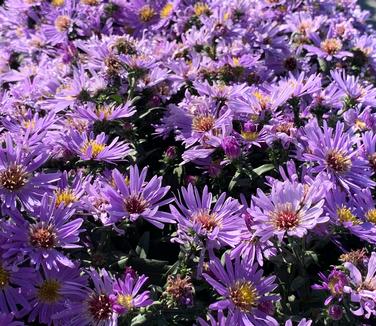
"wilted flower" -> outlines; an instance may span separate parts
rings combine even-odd
[[[171,305],[193,306],[193,297],[194,289],[189,276],[182,277],[181,275],[173,275],[175,276],[170,275],[167,280],[166,289],[164,293],[169,301],[171,301]]]

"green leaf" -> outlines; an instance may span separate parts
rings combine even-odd
[[[274,165],[272,164],[265,164],[263,165],[262,165],[254,169],[253,168],[253,172],[259,176],[261,176],[261,175],[274,169]]]
[[[141,237],[135,251],[140,258],[147,258],[147,254],[149,250],[150,234],[149,230],[148,232],[147,230]]]
[[[146,321],[147,323],[147,318],[143,315],[138,315],[132,319],[130,326],[145,325]]]
[[[291,290],[295,291],[303,286],[304,286],[305,282],[305,278],[304,278],[301,276],[297,276],[292,282],[290,287],[291,289]]]
[[[127,256],[124,256],[120,257],[117,263],[117,264],[119,267],[119,268],[123,270],[127,264],[127,263],[129,259],[129,257]]]

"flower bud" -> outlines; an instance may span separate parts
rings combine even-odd
[[[241,150],[240,145],[234,136],[226,136],[222,141],[222,147],[227,157],[231,159],[235,159],[239,157],[241,153]]]

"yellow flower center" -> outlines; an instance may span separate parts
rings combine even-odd
[[[243,131],[242,130],[241,135],[246,141],[255,141],[258,137],[259,133],[257,132],[248,131],[247,133],[247,131]]]
[[[98,0],[81,0],[82,3],[86,5],[95,6],[99,4]]]
[[[202,115],[201,115],[193,118],[192,123],[192,127],[194,131],[203,132],[207,132],[211,130],[214,126],[215,122],[215,118],[211,115],[206,115],[208,116]]]
[[[367,126],[365,122],[359,119],[357,119],[355,123],[355,126],[360,130],[366,130],[367,128]]]
[[[270,101],[270,97],[266,96],[259,91],[255,91],[253,94],[256,98],[260,105],[262,109],[265,109]]]
[[[221,225],[221,221],[216,217],[218,216],[214,213],[210,214],[207,210],[200,210],[192,216],[192,220],[196,223],[202,224],[201,225],[201,227],[207,231],[210,232],[216,227],[220,227]]]
[[[24,128],[28,129],[31,128],[29,129],[34,129],[35,127],[35,121],[33,120],[24,120],[23,123],[22,122]]]
[[[342,291],[339,287],[339,290],[336,286],[339,281],[340,283],[340,279],[337,277],[331,277],[331,278],[328,283],[328,287],[332,295],[338,295],[342,294]]]
[[[96,108],[95,112],[98,117],[99,117],[103,116],[104,120],[107,120],[110,115],[111,115],[111,110],[112,112],[111,108],[103,106],[100,106]]]
[[[240,63],[239,58],[235,57],[233,57],[232,60],[233,60],[233,64],[236,66],[239,66]]]
[[[55,21],[55,27],[59,32],[63,32],[67,30],[68,30],[69,27],[71,22],[70,18],[68,16],[62,15],[63,16],[58,16]]]
[[[91,141],[87,141],[82,145],[81,150],[82,153],[86,154],[90,147],[91,149],[91,156],[92,158],[96,158],[105,148],[106,147],[104,144],[100,144],[98,143],[94,140],[89,140]]]
[[[342,49],[342,45],[341,41],[337,39],[331,38],[332,39],[327,39],[320,44],[321,49],[330,55],[334,55],[335,54]]]
[[[51,2],[53,6],[58,7],[62,6],[63,5],[64,5],[65,0],[52,0],[52,2]]]
[[[171,3],[167,3],[162,9],[160,13],[161,18],[166,19],[164,18],[168,18],[171,13],[173,9],[173,4]]]
[[[355,215],[353,215],[350,209],[346,207],[342,207],[337,209],[337,214],[338,218],[341,223],[347,222],[351,222],[354,224],[360,224],[360,222]]]
[[[0,171],[0,186],[10,191],[14,191],[18,190],[24,186],[28,181],[29,176],[28,175],[28,174],[25,170],[21,165],[11,165],[6,169],[2,171]]]
[[[336,172],[342,173],[346,172],[350,170],[352,164],[350,158],[340,151],[333,150],[328,152],[326,159],[327,165]]]
[[[368,220],[369,221],[375,224],[376,224],[376,208],[372,209],[370,209],[365,215]]]
[[[294,210],[291,203],[286,203],[276,208],[276,210],[270,213],[270,216],[275,227],[280,230],[289,230],[293,229],[299,225],[300,221],[300,217],[299,213]]]
[[[61,284],[56,280],[45,280],[40,286],[37,292],[37,297],[41,302],[49,304],[53,304],[57,302],[58,302],[61,297],[60,293],[59,292],[61,288]]]
[[[8,284],[10,279],[10,275],[0,264],[0,289],[1,289],[5,288]]]
[[[194,12],[196,16],[200,16],[206,14],[204,15],[209,15],[210,13],[210,9],[208,5],[202,2],[199,2],[194,5]]]
[[[149,5],[144,5],[139,11],[139,16],[140,20],[144,22],[148,22],[155,16],[155,12],[153,8]]]
[[[118,295],[117,300],[118,304],[119,304],[128,310],[132,308],[133,306],[132,300],[133,300],[132,296],[130,295]]]
[[[57,235],[53,225],[46,225],[42,223],[43,224],[39,224],[31,226],[29,232],[29,239],[30,243],[33,247],[45,249],[50,249],[55,247],[57,243]]]
[[[76,200],[76,198],[72,190],[70,189],[58,189],[60,190],[56,191],[56,206],[58,206],[62,203],[64,203],[65,206],[68,206],[70,204],[75,202]]]
[[[246,281],[237,281],[229,290],[229,294],[230,298],[236,307],[242,311],[246,312],[250,312],[253,307],[257,306],[259,297],[257,290],[252,282]]]

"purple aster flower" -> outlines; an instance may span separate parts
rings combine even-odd
[[[254,205],[248,211],[255,221],[255,235],[261,237],[261,241],[265,241],[276,235],[281,242],[286,233],[289,236],[302,237],[306,235],[308,231],[314,228],[318,224],[324,223],[328,221],[329,217],[323,215],[323,210],[324,200],[315,198],[316,187],[310,187],[308,190],[303,184],[287,181],[282,182],[276,181],[272,186],[270,195],[266,196],[262,190],[258,188],[257,195],[252,198]]]
[[[255,123],[251,121],[246,121],[243,125],[240,133],[238,137],[243,146],[249,149],[253,146],[261,147],[261,144],[266,142],[267,138],[267,130],[263,127],[261,127]]]
[[[255,222],[253,218],[249,213],[249,206],[245,197],[242,193],[241,196],[241,202],[243,205],[241,217],[243,218],[246,226],[247,227],[242,234],[240,243],[237,244],[235,248],[231,250],[231,258],[233,259],[239,256],[244,258],[244,256],[253,261],[257,261],[258,264],[262,267],[264,263],[264,258],[268,259],[273,256],[275,256],[277,252],[276,248],[273,243],[269,240],[265,242],[261,242],[259,237],[254,236],[254,232],[253,228]]]
[[[71,130],[71,132],[66,136],[62,145],[72,152],[79,156],[81,160],[88,160],[103,161],[111,163],[115,161],[123,160],[130,152],[129,144],[122,141],[118,141],[119,137],[115,137],[110,144],[107,145],[108,137],[103,132],[96,136],[91,131],[89,135],[86,133],[81,133],[75,130]]]
[[[140,277],[134,276],[130,273],[126,273],[124,280],[118,279],[114,282],[113,289],[113,293],[110,297],[113,307],[114,311],[120,314],[125,314],[129,311],[133,309],[141,307],[146,307],[154,302],[150,299],[150,291],[145,291],[139,294],[140,289],[145,283],[148,279],[146,276],[142,275]]]
[[[48,41],[53,45],[60,43],[64,43],[68,41],[68,34],[73,31],[74,18],[73,20],[75,1],[70,0],[66,0],[67,4],[65,4],[61,7],[54,8],[52,5],[46,16],[47,24],[42,25],[42,31]]]
[[[327,193],[325,208],[326,211],[329,215],[332,223],[346,228],[348,231],[361,239],[373,244],[376,243],[376,225],[375,227],[376,216],[374,220],[372,216],[376,215],[373,210],[374,208],[373,199],[371,203],[365,198],[367,195],[358,193],[356,197],[348,199],[348,193],[346,193],[337,189],[334,189]]]
[[[89,103],[85,106],[80,106],[76,109],[75,113],[78,117],[87,119],[91,122],[102,121],[110,121],[124,118],[132,116],[135,112],[134,108],[132,107],[130,101],[122,105],[117,106],[113,104],[107,105],[106,104],[102,105],[96,105],[92,103]]]
[[[114,281],[112,277],[107,271],[103,269],[98,272],[92,269],[88,272],[93,285],[93,289],[87,289],[85,293],[79,301],[69,301],[65,303],[65,309],[59,313],[56,313],[53,317],[54,320],[69,320],[69,326],[117,326],[117,315],[113,309],[112,302],[110,298],[113,289]]]
[[[82,300],[86,292],[87,278],[80,275],[80,271],[77,266],[69,267],[62,266],[57,270],[44,270],[40,273],[38,278],[35,282],[33,291],[29,294],[28,298],[32,308],[28,318],[29,322],[37,321],[44,324],[52,325],[54,321],[52,316],[64,310],[67,302]]]
[[[64,171],[58,183],[57,188],[54,192],[55,200],[55,205],[58,206],[62,205],[73,209],[83,208],[84,204],[82,198],[85,193],[86,186],[90,181],[90,177],[84,177],[82,171],[73,171],[68,172]],[[71,181],[69,176],[72,176],[75,175]]]
[[[370,131],[363,133],[363,135],[362,140],[364,145],[363,149],[364,153],[364,157],[367,161],[368,159],[369,164],[373,170],[373,173],[376,173],[376,134]]]
[[[210,305],[210,309],[219,310],[227,310],[232,314],[233,325],[245,326],[278,325],[278,322],[272,317],[267,314],[259,307],[267,302],[272,302],[278,300],[278,296],[268,294],[278,286],[274,282],[276,276],[262,277],[262,270],[258,270],[258,265],[247,259],[240,260],[238,257],[233,263],[227,254],[225,257],[225,267],[223,267],[219,259],[215,257],[212,258],[210,264],[210,274],[203,274],[206,281],[224,298]]]
[[[59,269],[58,262],[65,266],[73,267],[72,261],[65,256],[59,249],[63,248],[66,249],[79,248],[79,233],[82,232],[81,226],[84,221],[80,218],[71,219],[75,211],[66,208],[61,204],[58,208],[54,201],[50,201],[46,194],[42,200],[40,205],[33,208],[32,218],[25,220],[16,210],[12,214],[13,222],[9,223],[5,230],[8,237],[7,241],[2,247],[7,250],[5,258],[16,256],[20,259],[20,256],[30,258],[31,262],[36,265],[36,269],[41,265],[50,269],[54,268]]]
[[[314,321],[304,318],[300,320],[298,324],[295,325],[297,326],[311,326],[313,322]],[[291,319],[285,322],[285,326],[292,326],[294,325]]]
[[[197,320],[200,326],[229,326],[233,325],[231,319],[232,318],[228,318],[224,315],[222,310],[218,310],[216,319],[212,314],[208,314],[207,316],[207,320],[205,320],[202,318],[198,318],[198,320]]]
[[[125,4],[123,12],[124,17],[124,21],[127,27],[133,34],[138,36],[141,35],[144,30],[148,28],[159,20],[158,13],[160,9],[161,5],[157,1],[135,0],[131,0]]]
[[[372,109],[368,107],[364,109],[361,104],[355,105],[355,109],[352,108],[347,110],[344,114],[344,121],[345,121],[347,125],[351,126],[354,130],[355,131],[359,131],[363,132],[367,130],[374,130],[375,126],[376,118],[372,112]]]
[[[187,148],[198,142],[202,143],[206,143],[220,132],[221,129],[232,129],[231,120],[232,114],[231,110],[225,109],[219,109],[217,105],[206,98],[193,96],[186,92],[186,99],[177,106],[173,105],[169,105],[169,115],[164,120],[164,122],[168,128],[175,131],[177,140],[181,140]]]
[[[343,50],[343,45],[342,41],[338,38],[332,37],[331,33],[328,33],[327,37],[322,41],[317,33],[311,33],[309,36],[314,45],[305,45],[304,48],[308,51],[308,55],[315,55],[319,58],[325,59],[329,61],[336,59],[340,60],[347,57],[352,57],[353,55],[351,52]]]
[[[330,295],[325,301],[325,305],[329,305],[331,303],[335,300],[342,300],[344,292],[344,288],[348,283],[347,277],[341,270],[333,269],[328,276],[326,276],[320,272],[319,275],[322,281],[322,285],[316,284],[311,287],[315,290],[320,290],[329,291]]]
[[[27,313],[31,308],[26,296],[35,277],[35,272],[34,268],[24,267],[17,267],[0,258],[0,310],[5,313],[12,313],[19,317],[21,317]]]
[[[9,314],[5,313],[0,313],[0,325],[13,326],[24,326],[26,325],[22,322],[18,321],[14,321],[14,314],[10,313]]]
[[[199,244],[210,247],[227,246],[233,247],[239,242],[242,231],[245,227],[244,221],[240,215],[241,206],[238,201],[230,197],[226,198],[226,193],[222,193],[215,203],[213,201],[213,195],[209,191],[206,185],[201,195],[196,187],[189,184],[187,188],[181,187],[181,196],[183,200],[176,199],[176,206],[170,205],[171,214],[176,220],[178,224],[178,233],[176,241],[183,244],[188,243],[195,244]]]
[[[99,179],[95,179],[93,184],[87,184],[86,189],[87,194],[85,197],[85,202],[87,210],[92,214],[94,218],[101,221],[105,225],[111,224],[111,221],[109,217],[109,210],[111,206],[110,203],[105,194],[105,191],[107,187],[107,183],[106,183]]]
[[[330,72],[331,76],[336,83],[342,91],[344,97],[344,101],[349,101],[352,103],[360,103],[367,106],[367,105],[374,106],[376,105],[376,89],[371,85],[362,85],[360,82],[359,77],[352,76],[350,75],[346,75],[346,73],[343,69],[342,71],[335,70]]]
[[[146,166],[140,173],[137,166],[130,166],[129,178],[122,175],[118,170],[114,169],[112,173],[113,182],[115,187],[108,186],[105,192],[107,198],[111,205],[109,211],[112,224],[125,219],[133,222],[140,218],[145,220],[159,228],[163,228],[165,223],[175,223],[170,214],[160,211],[160,207],[172,202],[172,198],[162,200],[166,195],[171,187],[162,187],[162,177],[155,176],[149,181],[145,181],[148,169]]]
[[[368,263],[367,273],[364,279],[360,270],[356,266],[349,262],[345,262],[344,265],[349,273],[349,277],[350,285],[345,287],[345,291],[351,295],[351,301],[360,306],[357,310],[352,310],[353,314],[357,316],[364,316],[367,320],[372,316],[376,316],[376,253],[372,252],[371,256]]]
[[[303,154],[301,159],[315,164],[310,171],[319,174],[326,173],[332,182],[339,185],[348,191],[368,187],[373,187],[376,183],[370,179],[372,172],[367,163],[361,156],[359,148],[356,148],[356,140],[350,131],[344,132],[344,123],[337,122],[335,129],[328,127],[325,120],[323,129],[319,126],[317,120],[313,120],[312,122],[306,125],[304,138],[307,143],[307,152]]]
[[[22,147],[22,145],[14,142],[8,133],[5,140],[6,147],[0,149],[0,196],[5,206],[12,209],[16,209],[17,199],[28,209],[40,199],[44,193],[50,193],[54,187],[51,183],[59,179],[60,173],[52,173],[48,174],[42,173],[35,173],[35,171],[43,165],[47,160],[49,156],[46,152],[45,147],[41,145],[34,147],[28,151]]]

